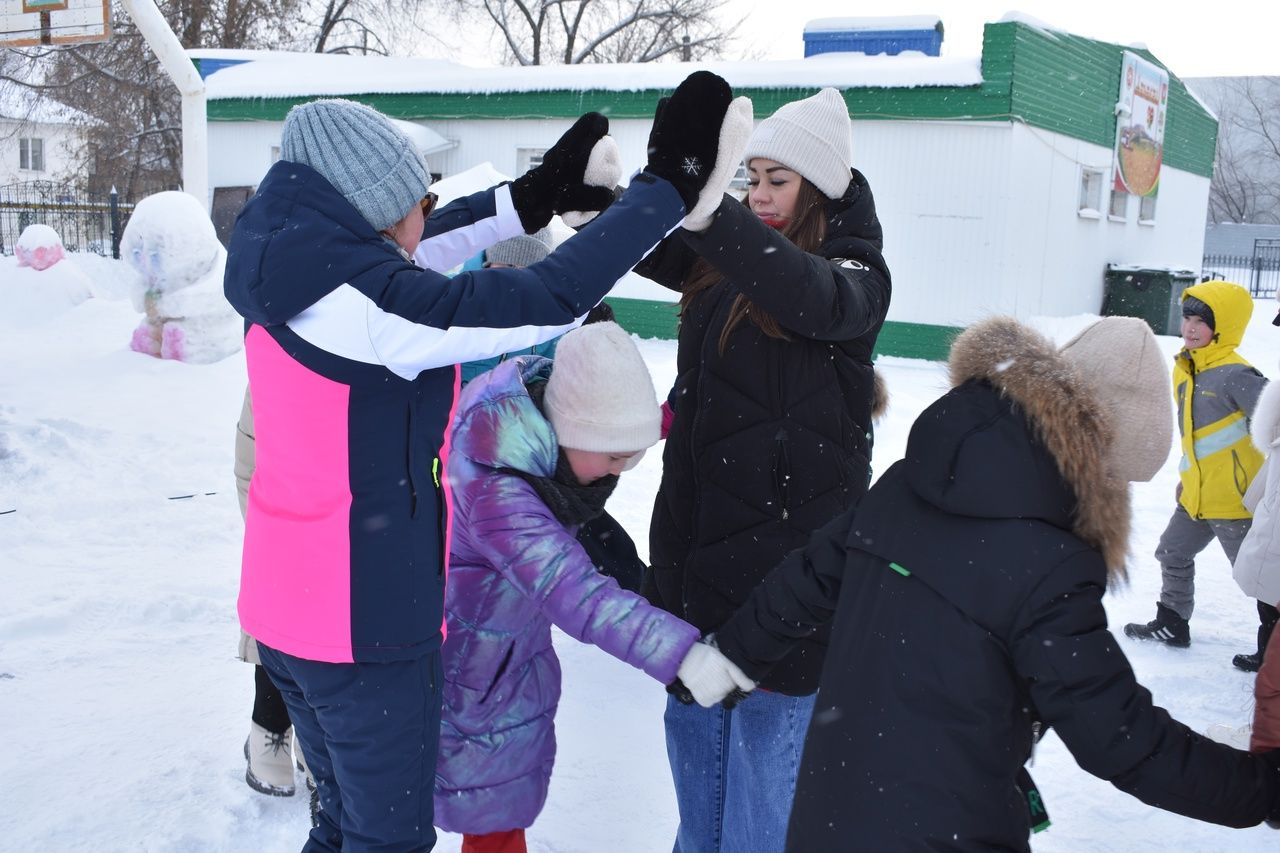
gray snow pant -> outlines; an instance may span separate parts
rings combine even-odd
[[[1162,585],[1160,603],[1176,612],[1182,619],[1190,620],[1194,607],[1195,557],[1216,537],[1229,561],[1233,564],[1242,542],[1252,523],[1252,519],[1193,519],[1179,503],[1160,539],[1154,555],[1162,567]]]

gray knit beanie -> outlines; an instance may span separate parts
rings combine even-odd
[[[497,243],[485,250],[485,262],[491,264],[500,263],[522,268],[530,266],[546,258],[550,251],[550,232],[544,228],[531,235],[519,235]]]
[[[329,181],[377,231],[381,231],[401,220],[427,193],[431,179],[423,158],[414,143],[385,116],[372,108],[348,100],[329,99],[315,101],[292,108],[285,119],[281,144],[281,156],[285,160],[310,166]]]
[[[631,337],[615,322],[599,322],[570,331],[558,341],[551,375],[545,387],[544,409],[561,447],[585,451],[625,453],[645,450],[660,439],[662,414],[647,366]]]
[[[1106,317],[1087,327],[1060,349],[1061,354],[1074,365],[1111,417],[1113,439],[1107,455],[1111,472],[1125,481],[1144,482],[1151,480],[1166,461],[1172,442],[1172,403],[1168,388],[1168,367],[1147,321],[1130,317]]]
[[[800,174],[830,199],[837,199],[843,196],[851,180],[852,156],[852,128],[847,105],[837,89],[828,87],[811,97],[786,104],[758,125],[747,144],[743,159],[748,164],[757,156],[773,160]]]

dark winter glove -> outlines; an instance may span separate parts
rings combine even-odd
[[[613,183],[606,186],[590,186],[585,181],[589,162],[598,143],[607,145],[608,119],[597,112],[585,113],[544,155],[542,163],[511,183],[512,200],[525,231],[531,234],[546,226],[554,214],[569,211],[601,211],[614,200]]]
[[[666,686],[666,692],[676,698],[681,704],[688,705],[696,704],[694,696],[678,677],[677,679],[670,684]],[[731,710],[750,694],[740,689],[734,688],[720,703],[724,709]]]
[[[710,72],[698,71],[687,77],[670,96],[659,101],[648,143],[648,163],[645,171],[670,182],[679,193],[688,211],[692,210],[716,165],[722,127],[733,99],[731,88],[724,79]]]

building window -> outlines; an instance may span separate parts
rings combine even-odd
[[[527,172],[531,169],[541,165],[543,157],[547,149],[543,148],[517,147],[517,167],[516,174],[521,175]]]
[[[1101,218],[1101,208],[1102,192],[1104,181],[1104,172],[1098,169],[1082,168],[1080,175],[1080,181],[1078,203],[1078,213],[1081,217],[1097,219]]]
[[[1111,192],[1109,208],[1109,218],[1116,221],[1126,221],[1127,217],[1128,201],[1130,194],[1123,190],[1113,189]]]
[[[1144,196],[1141,198],[1139,215],[1139,224],[1148,225],[1154,225],[1156,217],[1156,196]]]
[[[281,160],[282,156],[281,150],[281,146],[277,145],[272,145],[270,148],[270,162],[273,164]]]
[[[43,138],[19,138],[19,169],[40,172],[45,171],[45,163],[43,149]]]

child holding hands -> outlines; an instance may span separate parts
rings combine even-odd
[[[578,526],[599,516],[618,481],[660,437],[661,413],[647,368],[630,337],[614,322],[601,322],[571,331],[560,340],[555,362],[536,356],[517,356],[476,379],[464,390],[452,435],[449,476],[456,525],[450,538],[450,569],[446,591],[447,638],[443,647],[444,705],[436,779],[435,820],[440,829],[464,833],[464,853],[520,853],[525,850],[523,830],[532,824],[545,802],[555,752],[554,717],[560,693],[560,668],[552,644],[552,625],[643,670],[665,685],[679,678],[700,702],[713,693],[719,698],[734,687],[749,691],[755,684],[711,646],[698,642],[699,630],[598,573],[573,533]]]

